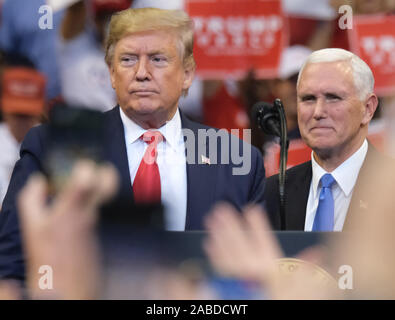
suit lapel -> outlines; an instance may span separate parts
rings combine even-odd
[[[301,164],[299,170],[295,170],[293,177],[286,177],[286,230],[304,230],[307,204],[312,176],[312,172],[311,161]],[[289,181],[289,185],[287,185],[287,180]]]
[[[205,129],[204,127],[187,119],[180,111],[183,130],[188,129],[190,133],[184,134],[184,141],[192,150],[186,150],[187,162],[186,166],[187,174],[187,212],[185,230],[198,229],[204,229],[204,215],[209,210],[215,199],[215,194],[218,170],[217,169],[218,164],[207,164],[209,155],[208,150],[208,144],[206,139],[200,139],[203,141],[199,141],[198,136],[198,129]],[[193,138],[192,142],[186,140]]]
[[[120,175],[120,189],[119,196],[125,199],[133,200],[133,195],[128,161],[125,140],[124,129],[122,121],[120,117],[119,106],[117,106],[105,114],[107,118],[106,126],[105,130],[106,132],[105,136],[107,140],[105,146],[106,144],[105,154],[106,160],[110,161],[117,168]]]

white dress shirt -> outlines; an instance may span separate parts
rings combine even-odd
[[[10,131],[6,123],[1,123],[0,126],[0,209],[4,198],[7,191],[13,169],[16,162],[19,158],[19,154],[20,144],[15,138]]]
[[[161,199],[165,209],[165,221],[167,230],[176,231],[185,231],[187,199],[187,182],[185,149],[180,116],[178,109],[174,117],[159,129],[151,129],[161,132],[165,140],[158,144],[157,151],[158,151],[157,162],[159,169],[161,184]],[[140,139],[141,135],[147,131],[128,118],[120,107],[120,114],[124,127],[126,145],[131,182],[133,184],[140,163],[148,146],[148,144]]]
[[[367,154],[368,146],[366,138],[361,147],[350,157],[334,170],[331,174],[335,180],[335,182],[332,186],[332,193],[334,201],[334,231],[342,231],[345,220],[359,172]],[[313,224],[319,201],[319,196],[322,188],[321,185],[320,180],[323,175],[327,173],[315,160],[312,152],[311,156],[312,162],[312,178],[306,210],[305,231],[312,231]]]

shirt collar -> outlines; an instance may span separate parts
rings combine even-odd
[[[161,127],[157,129],[164,137],[166,142],[176,151],[178,147],[183,140],[180,114],[178,108],[177,108],[176,112],[172,119],[168,121]],[[119,108],[120,112],[121,119],[124,126],[126,142],[128,144],[132,144],[142,136],[147,130],[142,128],[132,120],[123,112],[122,108]]]
[[[331,173],[336,182],[346,196],[349,196],[355,185],[361,167],[367,154],[368,146],[366,138],[363,143],[359,149],[350,157],[339,166]],[[311,155],[312,167],[312,180],[313,192],[314,200],[318,195],[318,189],[320,180],[323,175],[327,173],[315,160],[312,151]]]

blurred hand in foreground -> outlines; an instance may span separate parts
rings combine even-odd
[[[118,184],[118,177],[114,168],[108,165],[99,166],[88,160],[82,160],[74,166],[70,177],[64,187],[49,205],[47,199],[48,185],[43,175],[33,175],[19,195],[18,203],[27,265],[27,286],[29,296],[33,298],[88,299],[96,297],[99,280],[98,275],[99,271],[98,250],[94,230],[95,223],[99,206],[114,195]],[[53,290],[42,290],[43,273],[39,273],[41,266],[49,266],[53,272]]]
[[[281,248],[271,229],[270,224],[264,211],[258,206],[246,208],[241,216],[231,205],[221,204],[216,207],[205,223],[209,233],[204,246],[205,251],[214,269],[220,276],[254,283],[261,287],[265,294],[264,296],[273,299],[318,299],[337,298],[336,283],[326,272],[314,264],[320,262],[318,258],[323,252],[322,248],[315,246],[302,251],[301,256],[314,262],[282,259],[283,255]],[[289,263],[297,265],[297,272],[288,272]]]
[[[282,252],[277,241],[271,233],[270,225],[263,211],[258,207],[251,207],[247,208],[242,217],[232,206],[225,204],[220,204],[213,211],[206,221],[206,227],[209,232],[209,236],[204,245],[205,250],[215,270],[223,276],[237,278],[249,281],[257,281],[262,285],[268,285],[277,269],[276,260],[282,256]]]

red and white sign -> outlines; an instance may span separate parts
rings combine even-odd
[[[372,69],[375,79],[375,89],[376,93],[383,96],[388,95],[393,95],[395,92],[395,15],[375,15],[373,16],[355,16],[353,19],[353,28],[349,30],[349,37],[351,50],[364,60]]]
[[[290,140],[288,154],[287,169],[307,161],[311,160],[311,149],[305,144],[303,140],[299,139]],[[279,144],[273,143],[265,149],[264,163],[266,175],[268,177],[275,174],[279,173],[280,148]]]
[[[247,71],[253,68],[258,78],[267,78],[276,76],[282,50],[288,39],[280,0],[186,0],[185,9],[194,21],[195,25],[195,39],[194,54],[197,64],[197,73],[204,79],[223,79],[231,77],[238,78],[244,77]]]

